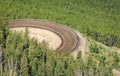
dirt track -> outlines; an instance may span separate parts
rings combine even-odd
[[[14,21],[9,21],[8,23],[10,28],[16,28],[17,26],[17,28],[21,27],[25,27],[38,28],[48,30],[53,32],[60,36],[62,40],[62,44],[59,46],[61,47],[59,47],[55,50],[53,51],[58,52],[59,51],[63,53],[64,54],[71,52],[77,49],[78,49],[79,45],[79,38],[75,32],[71,29],[65,26],[64,26],[54,23],[46,21],[42,21],[32,20],[16,20]]]

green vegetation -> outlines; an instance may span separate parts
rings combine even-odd
[[[5,32],[8,32],[7,37],[7,38],[0,39],[2,41],[4,41],[0,44],[5,43],[4,46],[5,47],[1,47],[3,52],[3,56],[2,57],[3,59],[1,66],[0,65],[1,70],[0,72],[1,76],[34,76],[74,76],[75,72],[75,60],[70,55],[62,56],[58,54],[54,54],[48,49],[46,44],[45,42],[41,43],[37,43],[37,40],[33,39],[29,40],[27,28],[26,31],[24,34],[19,33],[6,30],[4,29],[8,28],[3,24],[1,25],[0,26],[0,32],[4,32],[0,34],[0,38],[5,35]]]
[[[0,16],[2,20],[6,20],[21,19],[37,19],[48,20],[67,25],[78,30],[83,33],[92,38],[109,46],[115,46],[120,47],[120,25],[120,20],[119,22],[120,16],[120,0],[5,0],[0,2]]]
[[[100,46],[95,43],[91,43],[90,50],[87,54],[86,60],[83,60],[81,56],[81,52],[79,52],[76,60],[74,60],[72,56],[68,55],[54,54],[50,51],[45,42],[41,43],[37,43],[37,40],[33,39],[29,39],[27,28],[25,33],[24,34],[13,32],[10,31],[8,27],[7,23],[0,21],[0,76],[74,76],[79,73],[83,76],[113,76],[112,71],[113,68],[120,70],[120,66],[119,63],[120,59],[119,55],[115,52],[105,49],[101,46]],[[53,21],[59,23],[70,26],[71,27],[81,32],[97,41],[101,42],[109,46],[115,46],[120,47],[120,20],[119,22],[120,16],[120,0],[0,0],[0,19],[4,20],[25,19],[36,19]]]
[[[82,57],[81,52],[79,52],[76,60],[71,56],[68,54],[64,55],[64,56],[58,53],[56,54],[52,53],[48,48],[46,43],[45,42],[39,43],[36,42],[38,41],[33,38],[34,39],[29,39],[28,32],[29,34],[29,32],[26,27],[26,30],[24,34],[22,32],[20,33],[10,31],[6,23],[0,22],[1,23],[0,26],[0,46],[2,53],[0,60],[1,61],[0,68],[1,69],[0,72],[1,76],[75,76],[75,75],[80,73],[83,76],[113,76],[112,71],[113,68],[120,70],[119,62],[120,60],[119,55],[115,52],[110,51],[105,49],[100,46],[96,46],[96,45],[94,42],[90,47],[90,53],[89,51],[86,57],[86,60],[83,60]]]

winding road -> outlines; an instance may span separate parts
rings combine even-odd
[[[14,20],[12,21],[8,21],[8,24],[10,28],[14,28],[25,27],[36,28],[48,30],[56,34],[61,38],[62,42],[62,43],[58,48],[53,51],[57,52],[61,52],[63,54],[69,53],[79,48],[80,42],[80,40],[77,34],[71,29],[70,28],[56,23],[47,21],[32,20]]]

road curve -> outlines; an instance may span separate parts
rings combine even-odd
[[[12,21],[8,21],[9,28],[14,28],[18,27],[16,28],[23,27],[27,27],[38,28],[48,30],[53,32],[60,36],[61,40],[62,38],[62,43],[59,48],[58,48],[55,50],[53,51],[57,52],[61,52],[63,54],[69,53],[77,49],[78,49],[79,45],[79,38],[75,32],[71,29],[65,26],[63,26],[59,24],[52,22],[46,21],[32,20],[14,20]]]

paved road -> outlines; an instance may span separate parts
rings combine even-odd
[[[8,24],[10,28],[14,28],[18,27],[16,28],[21,27],[30,27],[44,29],[51,31],[55,33],[61,37],[62,41],[62,43],[60,47],[55,50],[55,52],[60,52],[64,54],[69,53],[77,49],[79,45],[79,38],[73,30],[67,27],[53,22],[45,21],[31,20],[15,20],[13,21],[8,21]]]

